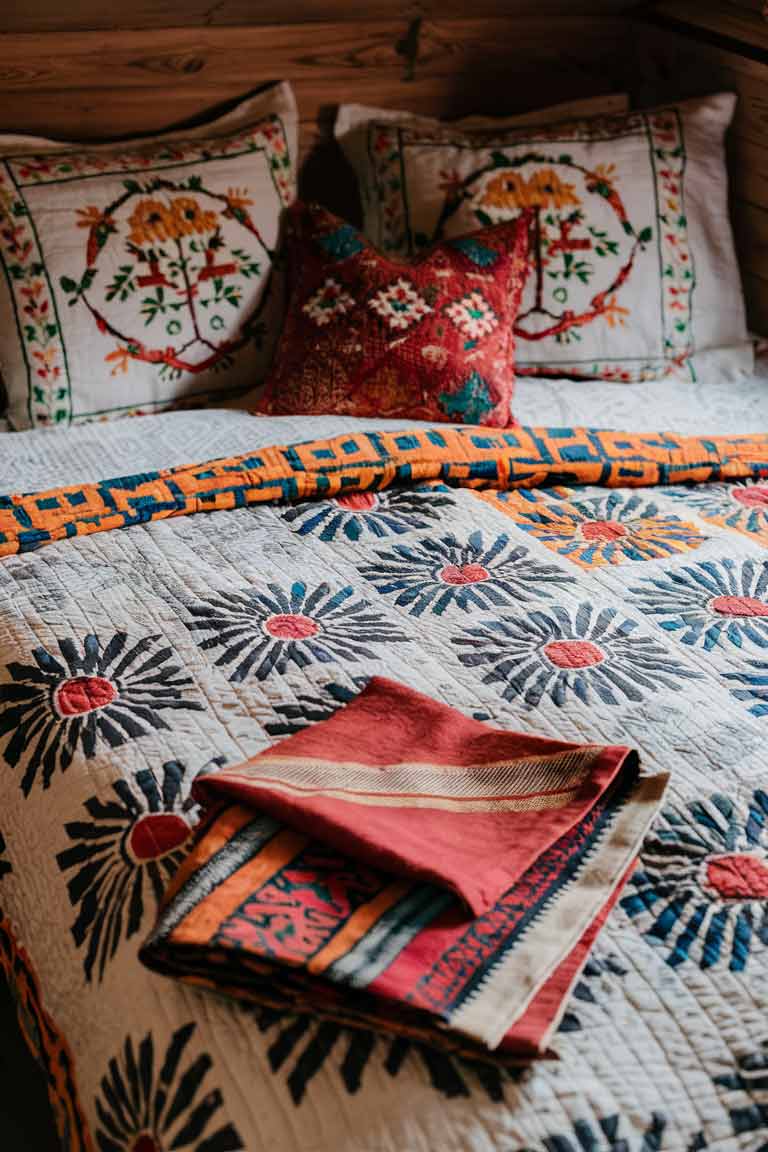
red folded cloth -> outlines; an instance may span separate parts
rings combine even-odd
[[[628,748],[577,745],[493,729],[392,681],[375,677],[353,703],[239,766],[197,780],[196,797],[214,810],[166,895],[158,924],[141,955],[152,968],[238,996],[323,1013],[343,1021],[403,1032],[445,1045],[499,1050],[502,1055],[529,1057],[545,1049],[572,985],[630,869],[637,847],[661,799],[667,776],[639,779],[637,755]]]
[[[207,806],[221,798],[244,803],[301,830],[353,858],[397,876],[439,884],[455,892],[477,916],[488,909],[542,853],[586,815],[614,781],[623,763],[637,756],[625,747],[569,744],[535,736],[494,729],[432,699],[385,678],[375,677],[352,702],[324,722],[304,729],[242,765],[199,779],[194,790],[197,799]]]

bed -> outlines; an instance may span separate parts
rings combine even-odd
[[[50,1143],[74,1152],[613,1152],[760,1152],[768,1146],[768,789],[764,754],[768,703],[768,443],[768,357],[758,356],[754,373],[618,384],[596,380],[518,378],[509,458],[542,468],[543,482],[495,483],[482,469],[493,446],[458,428],[473,473],[461,481],[441,468],[408,483],[409,454],[440,442],[429,422],[336,416],[256,416],[232,406],[180,411],[60,428],[0,432],[0,731],[4,740],[0,802],[0,956],[24,1038],[43,1068],[51,1114]],[[672,772],[662,812],[566,1006],[549,1059],[512,1069],[302,1014],[241,1004],[152,974],[136,960],[164,887],[182,857],[195,813],[189,790],[197,774],[240,762],[337,708],[375,675],[386,675],[496,727],[590,743],[628,743],[639,750],[644,769]],[[385,99],[416,69],[414,106],[444,113],[447,109],[446,75],[473,74],[472,45],[512,28],[496,9],[489,24],[447,16],[450,35],[474,34],[445,69],[446,28],[379,22],[356,48],[337,53],[339,24],[318,25],[325,50],[296,59],[297,27],[272,33],[309,95],[303,138],[308,152],[317,117],[317,69],[362,68],[374,99]],[[92,11],[64,37],[75,81],[43,79],[38,96],[14,126],[28,131],[83,112],[92,135],[103,125],[91,55],[103,13]],[[108,491],[141,493],[193,470],[204,485],[217,470],[247,477],[227,508],[192,500],[169,513],[151,502],[115,524],[94,504]],[[127,132],[160,125],[156,59],[132,74],[130,53],[175,33],[149,28],[112,41],[123,79],[113,98]],[[174,96],[179,113],[196,113],[201,97],[185,80],[200,52],[212,52],[218,97],[244,87],[223,61],[242,29],[215,26],[222,6],[189,17],[213,31],[175,30],[187,46]],[[246,492],[274,445],[297,474],[336,468],[359,496],[259,502]],[[627,30],[622,18],[597,6],[562,96],[589,92]],[[8,34],[11,60],[36,60],[46,18],[34,12]],[[49,1147],[14,1102],[0,1091],[0,1105],[29,1147]],[[301,634],[268,630],[276,618],[308,623],[326,641],[303,651]],[[557,51],[532,16],[529,37],[545,60]],[[66,500],[69,527],[50,534],[45,514]],[[399,483],[380,485],[370,460],[393,462]],[[452,583],[438,573],[470,566],[472,578]],[[507,65],[492,51],[489,90]]]

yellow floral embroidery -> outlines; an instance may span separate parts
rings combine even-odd
[[[616,170],[616,165],[611,163],[596,165],[593,171],[593,175],[599,180],[607,184],[611,184],[615,178]]]
[[[616,296],[614,295],[606,299],[603,314],[610,328],[618,326],[625,326],[625,317],[629,315],[629,309],[621,306],[617,303]]]
[[[514,172],[503,172],[491,179],[486,186],[481,202],[485,206],[508,210],[532,208],[561,208],[571,206],[579,206],[581,202],[575,192],[574,185],[563,181],[553,169],[543,168],[533,172],[527,181],[522,174]]]
[[[127,348],[121,346],[104,356],[105,361],[113,364],[110,375],[114,376],[120,373],[126,373],[130,362],[132,358],[130,353]]]
[[[166,204],[158,200],[150,199],[139,201],[128,222],[131,229],[129,236],[131,242],[139,247],[182,237],[186,235],[201,234],[215,229],[217,225],[217,214],[212,211],[206,211],[191,197],[178,197]]]
[[[254,201],[247,195],[248,189],[230,188],[227,191],[226,198],[230,209],[244,208],[253,205]]]
[[[0,222],[5,218],[10,219],[13,203],[13,195],[7,190],[0,186]]]
[[[90,205],[85,208],[76,210],[77,214],[80,218],[77,222],[77,227],[89,229],[101,225],[108,225],[113,224],[113,218],[103,214],[99,208],[93,205]]]

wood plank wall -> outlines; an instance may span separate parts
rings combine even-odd
[[[684,0],[657,5],[661,24],[644,27],[635,39],[642,82],[636,96],[644,103],[703,95],[720,90],[735,91],[739,98],[728,144],[731,181],[731,209],[750,325],[755,332],[768,335],[768,25],[755,13],[711,0]]]
[[[299,99],[304,153],[330,122],[335,104],[343,100],[383,104],[446,117],[474,113],[525,111],[549,103],[621,89],[628,37],[626,14],[632,0],[486,0],[446,0],[416,4],[401,0],[135,0],[119,5],[106,0],[4,0],[0,8],[0,123],[3,128],[86,139],[153,131],[189,119],[275,79],[290,79]]]

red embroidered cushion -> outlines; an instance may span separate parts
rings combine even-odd
[[[514,325],[527,267],[528,223],[525,217],[437,244],[414,263],[381,255],[351,226],[319,206],[296,204],[288,213],[287,236],[291,298],[273,369],[256,411],[273,414],[343,414],[361,417],[393,417],[506,426],[513,422],[510,409],[514,380]]]

